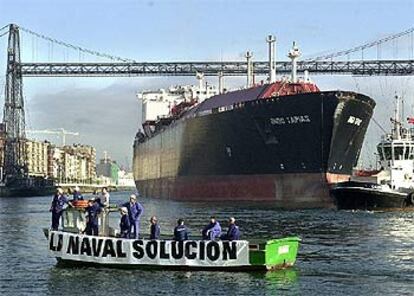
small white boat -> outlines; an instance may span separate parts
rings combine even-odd
[[[229,270],[271,270],[289,267],[295,263],[300,239],[296,237],[290,237],[265,241],[250,241],[244,240],[230,241],[193,239],[195,240],[177,241],[169,239],[152,240],[146,239],[127,239],[119,238],[116,231],[109,226],[108,214],[117,209],[103,211],[99,218],[100,230],[99,236],[92,236],[83,234],[86,219],[84,209],[75,207],[66,209],[62,219],[64,229],[57,231],[44,230],[49,242],[49,251],[61,264],[102,266],[124,268],[188,269]]]

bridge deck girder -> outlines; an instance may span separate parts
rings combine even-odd
[[[238,61],[218,62],[210,62],[137,62],[125,63],[126,62],[112,63],[22,63],[17,66],[22,75],[27,76],[189,76],[193,75],[197,72],[202,72],[207,76],[217,76],[219,72],[226,76],[245,76],[247,72],[247,63]],[[407,76],[414,75],[414,60],[365,60],[361,61],[298,61],[298,71],[303,72],[306,70],[313,74],[358,75],[363,75],[367,76],[374,75]],[[268,61],[257,61],[252,63],[255,75],[266,75],[268,72]],[[291,63],[286,61],[276,62],[276,71],[280,74],[289,74],[291,71]]]

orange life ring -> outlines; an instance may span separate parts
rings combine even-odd
[[[88,200],[75,200],[77,201],[73,201],[72,204],[75,208],[84,208],[88,207]]]

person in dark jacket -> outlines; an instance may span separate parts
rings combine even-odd
[[[125,207],[121,207],[120,210],[121,215],[120,224],[120,234],[121,238],[129,238],[130,234],[129,232],[130,230],[130,222],[128,214],[128,209]]]
[[[74,189],[73,196],[73,200],[75,201],[79,200],[83,200],[84,199],[82,193],[81,195],[80,189],[77,185]]]
[[[220,238],[221,232],[221,227],[219,223],[214,216],[211,216],[210,218],[210,222],[202,231],[202,236],[204,240],[213,240],[219,238]]]
[[[131,194],[133,195],[130,195],[130,201],[122,205],[122,206],[127,208],[128,210],[129,217],[130,221],[130,238],[136,239],[140,238],[139,237],[140,219],[144,211],[144,209],[142,205],[136,200],[137,198],[135,194]]]
[[[230,241],[235,240],[239,240],[240,238],[240,232],[239,228],[235,223],[235,218],[230,216],[229,221],[228,229],[227,233],[222,235],[221,238],[223,240],[228,240]]]
[[[88,201],[88,207],[85,209],[88,215],[88,219],[86,227],[86,234],[89,235],[93,235],[97,236],[99,232],[98,221],[98,216],[102,211],[102,207],[96,200],[92,199]]]
[[[189,232],[187,228],[184,224],[184,220],[182,219],[178,219],[177,224],[177,225],[174,229],[174,236],[173,240],[178,241],[184,241],[189,239]]]
[[[160,239],[160,227],[158,223],[157,224],[157,220],[156,216],[152,216],[150,220],[151,225],[150,228],[150,239],[152,240],[156,240]]]
[[[65,205],[73,206],[72,205],[64,193],[62,188],[57,188],[56,194],[54,196],[51,205],[50,210],[49,210],[52,214],[52,224],[51,229],[57,231],[59,227],[60,219],[64,210]]]

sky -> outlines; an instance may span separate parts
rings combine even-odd
[[[267,1],[188,1],[64,0],[0,0],[0,27],[12,23],[53,38],[86,48],[140,61],[197,61],[242,60],[245,50],[253,50],[254,60],[265,60],[267,51],[265,38],[269,33],[277,36],[277,59],[284,60],[293,40],[297,42],[305,58],[349,48],[413,27],[414,1],[359,0]],[[81,133],[78,137],[67,137],[67,142],[78,142],[94,145],[100,158],[105,150],[121,164],[131,164],[133,138],[140,124],[140,110],[135,92],[169,86],[173,84],[196,83],[195,79],[174,77],[90,78],[27,78],[23,79],[28,129],[41,129],[60,128]],[[311,76],[322,90],[341,89],[362,92],[373,97],[378,103],[374,117],[387,129],[393,95],[397,92],[404,95],[408,112],[414,108],[412,78],[378,77],[362,78],[331,76]],[[109,61],[63,48],[21,32],[22,61],[26,62],[51,61]],[[409,37],[380,48],[381,58],[412,58],[412,48]],[[372,160],[373,149],[372,143],[376,143],[381,131],[371,123],[368,134],[363,156]],[[5,71],[7,38],[3,35],[0,39],[0,72]],[[237,87],[244,84],[245,78],[226,78],[227,87]],[[377,58],[377,48],[364,53],[366,57]],[[0,75],[0,86],[4,87],[4,75]],[[352,59],[361,59],[360,54],[348,57]],[[4,101],[3,90],[0,96],[0,105]],[[59,139],[52,136],[50,140],[60,143]],[[213,78],[208,78],[211,83],[218,82]]]

